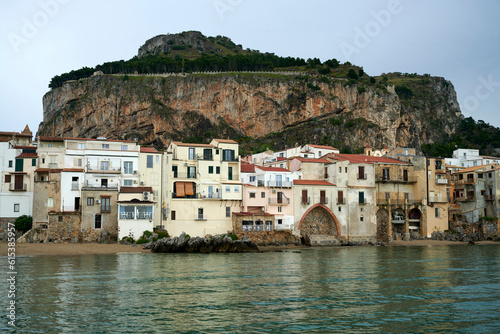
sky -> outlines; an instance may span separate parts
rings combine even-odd
[[[454,85],[463,115],[500,127],[500,10],[500,0],[362,0],[343,1],[335,0],[145,0],[141,1],[127,0],[1,0],[0,5],[0,100],[1,114],[0,131],[22,131],[27,123],[34,135],[43,119],[42,96],[49,91],[48,84],[53,76],[86,66],[92,67],[107,61],[128,60],[137,54],[138,49],[147,40],[157,35],[192,30],[200,31],[206,36],[224,35],[246,48],[288,56],[326,60],[334,58],[363,67],[366,73],[373,76],[391,72],[429,74],[446,78]]]

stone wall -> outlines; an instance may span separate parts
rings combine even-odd
[[[240,239],[245,236],[260,246],[269,246],[274,245],[278,246],[285,245],[301,245],[301,240],[296,236],[294,236],[290,230],[253,231],[243,231],[242,224],[243,221],[264,221],[274,220],[274,217],[269,215],[233,215],[233,233]]]
[[[108,243],[117,241],[117,231],[115,230],[85,228],[81,228],[81,218],[80,213],[70,212],[51,212],[49,215],[48,229],[37,228],[39,227],[34,228],[19,240],[19,242],[26,242],[30,243],[47,242],[104,242]]]
[[[8,223],[14,223],[16,219],[17,218],[0,218],[0,241],[7,241],[8,237]],[[18,237],[20,236],[18,232],[16,232],[16,237]]]
[[[334,220],[328,212],[320,207],[318,207],[311,210],[307,215],[302,222],[301,229],[301,235],[323,235],[338,236],[337,228]]]

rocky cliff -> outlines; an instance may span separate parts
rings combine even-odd
[[[282,58],[272,54],[243,49],[224,36],[206,37],[198,32],[186,32],[178,34],[157,36],[147,41],[139,50],[138,56],[126,62],[115,62],[98,65],[94,70],[106,72],[88,77],[93,69],[84,68],[54,77],[51,83],[52,90],[43,97],[44,118],[37,135],[80,137],[104,137],[118,139],[137,138],[141,144],[153,144],[161,149],[170,140],[206,142],[215,137],[238,139],[244,153],[268,148],[279,149],[299,144],[311,143],[332,145],[349,152],[367,146],[406,146],[419,148],[424,144],[442,140],[455,131],[462,117],[452,84],[442,78],[396,73],[373,77],[366,75],[361,68],[332,59],[323,63],[318,59]],[[179,72],[174,75],[147,75],[156,71],[167,72],[172,69]],[[231,73],[195,73],[213,69],[231,71]],[[192,73],[183,73],[185,67]],[[265,72],[244,72],[248,70]]]
[[[48,92],[43,98],[44,120],[39,129],[39,135],[78,137],[138,138],[141,143],[162,146],[170,139],[183,140],[225,137],[250,139],[261,138],[274,134],[278,148],[299,143],[311,142],[356,148],[368,145],[376,147],[384,145],[420,147],[422,143],[434,142],[453,132],[460,117],[460,111],[453,86],[442,78],[427,78],[428,82],[424,86],[426,94],[420,97],[411,96],[411,100],[400,98],[392,85],[385,90],[375,87],[362,87],[339,80],[323,80],[319,77],[270,74],[241,74],[195,75],[162,77],[97,75],[90,78],[67,82],[61,87]]]

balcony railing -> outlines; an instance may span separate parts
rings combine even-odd
[[[49,163],[48,166],[49,169],[56,169],[58,168],[58,164],[56,163]]]
[[[20,184],[10,183],[9,190],[12,191],[26,191],[27,189],[27,184],[23,183],[24,184]]]
[[[457,180],[453,183],[458,184],[473,184],[475,183],[475,179],[473,178],[467,178],[465,179]]]
[[[412,176],[404,177],[403,176],[395,177],[391,178],[390,176],[382,175],[379,174],[375,176],[375,181],[380,182],[385,182],[404,183],[413,183],[417,182],[417,180],[416,176]]]
[[[151,219],[152,217],[152,213],[150,212],[137,212],[139,213],[131,212],[123,212],[119,214],[120,219],[126,219],[131,220],[135,219],[144,220]]]
[[[207,195],[202,195],[202,198],[213,199],[221,199],[222,197],[222,192],[212,192],[214,193],[210,193]]]
[[[446,185],[448,184],[448,180],[446,179],[436,179],[435,182],[436,185]]]
[[[301,203],[305,204],[309,204],[310,202],[310,197],[301,197]]]
[[[458,202],[468,202],[475,201],[475,196],[460,196],[462,197],[457,197],[454,199]]]
[[[194,157],[198,160],[203,160],[212,161],[213,159],[213,155],[211,154],[198,154]]]
[[[198,221],[206,221],[207,219],[208,218],[204,215],[198,215],[195,220]]]
[[[197,177],[197,173],[195,172],[178,172],[173,174],[173,178],[184,179],[196,179]]]
[[[293,184],[292,182],[288,181],[268,181],[267,184],[268,187],[276,187],[291,188]]]
[[[422,203],[422,199],[416,199],[396,198],[389,198],[391,199],[383,198],[378,198],[377,201],[377,205],[421,205]]]
[[[278,205],[283,204],[285,205],[290,204],[290,199],[286,197],[284,197],[280,199],[278,198],[269,198],[268,200],[269,204],[271,204]]]
[[[367,174],[365,173],[363,174],[358,174],[358,175],[357,179],[360,180],[366,180],[367,178]]]
[[[326,197],[324,198],[320,197],[320,204],[328,204],[328,198]]]
[[[78,191],[79,189],[79,183],[77,182],[72,182],[71,189],[73,191]]]
[[[102,169],[94,167],[88,167],[87,169],[87,173],[91,173],[108,174],[120,174],[121,172],[121,167],[116,168],[112,168]]]
[[[490,201],[494,201],[495,199],[495,195],[485,195],[484,198],[485,196],[485,200]]]
[[[337,198],[337,204],[346,204],[346,198]]]

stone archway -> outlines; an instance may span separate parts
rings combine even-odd
[[[377,211],[376,217],[377,221],[377,239],[385,242],[389,242],[390,221],[389,216],[389,212],[385,209],[382,208]]]
[[[409,211],[409,232],[415,232],[421,234],[422,234],[422,215],[421,211],[417,208],[413,208],[413,209]]]
[[[406,225],[406,215],[405,211],[401,208],[400,207],[393,210],[392,211],[392,231],[393,239],[396,240],[401,240],[405,237]]]
[[[337,218],[329,208],[321,204],[317,204],[306,211],[303,216],[299,225],[299,230],[303,243],[311,245],[318,244],[339,244],[340,228]]]

